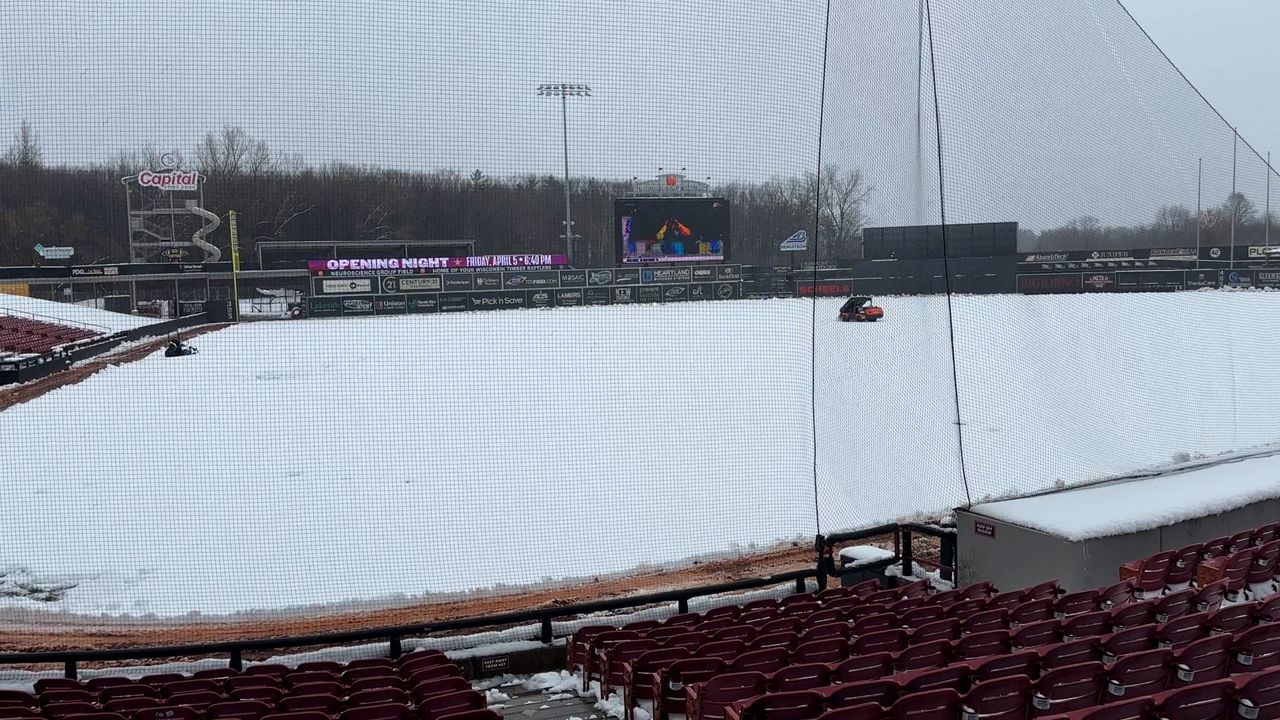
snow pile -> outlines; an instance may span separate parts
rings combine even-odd
[[[1075,541],[1144,531],[1199,517],[1230,511],[1255,502],[1280,498],[1280,455],[1238,461],[1137,481],[1119,482],[1048,495],[978,505],[972,508],[974,512]]]
[[[0,315],[7,314],[21,315],[26,314],[34,315],[39,319],[51,322],[79,323],[89,325],[95,330],[112,333],[128,330],[157,322],[157,320],[112,312],[85,305],[59,302],[9,294],[0,294]]]
[[[870,564],[894,557],[894,552],[873,546],[861,545],[843,548],[840,552],[844,567],[857,567]]]
[[[177,618],[189,613],[308,612],[313,605],[402,604],[427,596],[602,579],[610,574],[769,549],[782,542],[954,508],[967,502],[999,499],[1280,441],[1280,305],[1275,293],[954,297],[961,418],[957,427],[945,297],[877,298],[888,316],[881,324],[844,324],[835,319],[841,298],[817,302],[816,360],[810,355],[811,301],[792,299],[244,324],[200,337],[200,354],[175,360],[156,354],[0,413],[6,516],[0,527],[0,562],[41,587],[65,586],[57,597],[0,596],[0,609]],[[816,413],[818,486],[815,506],[813,417]],[[493,642],[524,642],[537,636],[511,634]],[[958,464],[960,434],[965,440],[965,477]]]
[[[571,673],[565,670],[534,674],[524,681],[522,685],[525,690],[538,691],[549,694],[563,693],[572,691],[580,696],[587,696],[580,691],[581,685],[581,676],[577,673]]]

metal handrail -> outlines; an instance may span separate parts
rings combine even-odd
[[[75,679],[79,662],[147,659],[230,653],[230,668],[242,670],[244,651],[307,647],[386,640],[391,658],[402,655],[402,638],[409,636],[539,622],[541,643],[548,644],[554,640],[553,621],[575,616],[675,602],[679,613],[687,612],[690,599],[794,582],[796,592],[805,592],[809,579],[815,579],[819,590],[826,588],[828,576],[840,577],[845,571],[832,562],[831,551],[835,544],[893,533],[895,540],[895,554],[888,562],[903,561],[904,574],[910,574],[909,564],[914,556],[911,546],[913,532],[954,540],[954,533],[939,527],[916,524],[890,524],[862,530],[817,536],[814,543],[818,562],[811,568],[723,583],[565,605],[440,621],[337,632],[280,637],[234,640],[204,643],[127,648],[0,653],[0,665],[62,663],[66,677]],[[951,558],[944,546],[941,568]]]

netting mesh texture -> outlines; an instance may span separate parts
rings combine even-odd
[[[0,412],[6,521],[0,527],[0,606],[9,611],[151,615],[287,613],[312,605],[406,603],[588,579],[599,592],[631,587],[615,576],[701,557],[805,547],[815,534],[946,512],[956,506],[1079,483],[1280,441],[1275,382],[1280,304],[1265,292],[1017,294],[1016,273],[1122,273],[1135,267],[1043,267],[1025,254],[1218,247],[1247,266],[1250,247],[1269,244],[1271,169],[1191,86],[1118,2],[652,2],[347,3],[159,5],[125,11],[110,4],[10,2],[0,9],[0,61],[6,68],[0,129],[15,137],[0,169],[0,266],[31,265],[33,244],[75,246],[77,265],[127,262],[130,235],[121,178],[159,167],[165,153],[203,175],[203,206],[224,220],[208,239],[229,254],[228,211],[237,211],[244,270],[235,289],[243,320],[276,318],[320,288],[298,261],[433,252],[426,243],[454,243],[449,255],[566,254],[574,269],[619,271],[616,201],[636,194],[637,183],[676,174],[729,204],[728,266],[745,275],[728,302],[627,304],[612,294],[610,306],[244,323],[196,338],[199,355],[174,359],[155,353]],[[137,303],[232,298],[226,273],[209,279],[4,282],[8,291],[95,311],[111,295]],[[838,321],[846,296],[867,293],[887,314],[875,325]],[[867,229],[901,227],[887,257],[870,256]],[[0,300],[12,313],[59,313],[12,294]],[[536,92],[541,84],[589,85],[570,97]],[[1016,237],[968,227],[965,223],[1017,223]],[[808,237],[803,252],[781,249],[800,230]],[[698,285],[677,273],[661,292]],[[565,166],[573,225],[565,239]]]

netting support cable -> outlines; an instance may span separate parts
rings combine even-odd
[[[922,124],[923,110],[922,106],[923,88],[923,51],[924,29],[924,0],[919,0],[917,26],[917,91],[915,151],[916,150],[914,201],[915,205],[915,222],[924,224],[923,179],[923,129]]]
[[[825,7],[823,46],[823,57],[820,86],[817,144],[817,169],[815,181],[815,202],[812,275],[812,287],[814,291],[811,298],[810,339],[811,390],[810,399],[811,410],[812,474],[815,521],[815,532],[821,536],[821,516],[819,508],[818,466],[816,362],[817,284],[818,251],[821,228],[821,200],[823,131],[825,106],[825,91],[827,75],[831,3],[827,0]],[[801,275],[796,272],[797,281]]]
[[[930,66],[935,121],[942,242],[942,249],[952,375],[955,422],[957,433],[960,473],[965,493],[966,507],[972,507],[972,497],[967,476],[964,436],[958,378],[958,364],[952,290],[952,275],[950,270],[947,226],[942,124],[940,105],[932,13],[932,0],[925,0],[925,17],[927,25]]]
[[[1227,127],[1232,127],[1234,133],[1234,127],[1172,60],[1124,4],[1123,0],[1116,0],[1117,4],[1164,59],[1182,79],[1219,118]],[[1267,165],[1268,170],[1272,173],[1276,172],[1270,163],[1269,159],[1264,159],[1260,153],[1245,140],[1244,144],[1259,160],[1263,160]]]

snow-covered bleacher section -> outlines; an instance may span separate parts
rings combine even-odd
[[[0,315],[19,316],[96,331],[105,334],[111,334],[132,329],[157,322],[159,320],[112,312],[79,304],[64,303],[23,296],[0,294]]]

